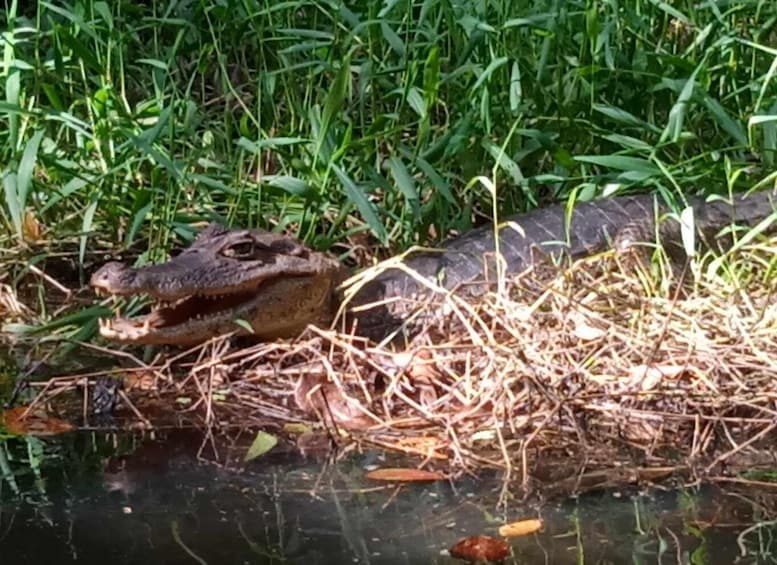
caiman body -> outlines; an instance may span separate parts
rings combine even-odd
[[[310,323],[329,324],[343,299],[338,287],[349,273],[334,258],[308,249],[290,237],[256,230],[228,229],[212,223],[180,254],[164,263],[135,269],[119,263],[107,263],[92,276],[91,284],[100,291],[116,295],[146,294],[164,304],[147,315],[133,319],[119,318],[101,323],[101,334],[110,339],[126,343],[191,344],[232,331],[250,331],[262,340],[296,335]],[[652,195],[632,195],[578,203],[573,206],[555,205],[504,219],[496,231],[492,225],[480,227],[444,242],[437,250],[411,252],[402,259],[403,268],[388,268],[359,288],[348,301],[347,312],[358,333],[377,339],[400,327],[409,309],[404,302],[429,292],[425,280],[447,290],[466,292],[495,280],[497,250],[505,275],[520,273],[540,260],[582,257],[611,247],[626,248],[641,242],[659,243],[666,248],[682,249],[680,222]],[[726,246],[728,226],[752,227],[775,213],[777,190],[706,201],[699,198],[688,199],[698,240],[709,246]]]

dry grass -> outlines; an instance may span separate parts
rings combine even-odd
[[[710,259],[679,274],[668,269],[658,276],[645,271],[643,261],[610,253],[577,262],[569,268],[528,272],[510,283],[505,293],[488,293],[469,303],[453,295],[438,295],[436,315],[424,317],[429,325],[405,348],[373,347],[360,338],[333,330],[311,328],[298,339],[236,349],[223,337],[193,350],[138,367],[129,383],[144,380],[157,398],[188,395],[193,401],[182,410],[206,425],[277,426],[299,421],[322,424],[339,441],[360,441],[441,461],[458,470],[497,466],[525,480],[546,462],[570,456],[584,464],[571,470],[610,468],[622,463],[653,468],[683,465],[705,472],[772,439],[777,421],[777,315],[774,241],[738,251],[722,262]],[[125,403],[134,402],[137,420],[155,421],[144,410],[143,396],[129,388]]]

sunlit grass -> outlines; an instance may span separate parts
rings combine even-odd
[[[8,232],[20,237],[24,209],[32,208],[54,235],[95,233],[126,245],[143,236],[160,243],[194,219],[214,216],[227,221],[289,229],[322,248],[365,225],[381,243],[407,244],[473,222],[473,209],[490,216],[490,195],[467,185],[471,178],[497,168],[503,214],[560,198],[575,189],[593,197],[608,183],[677,193],[748,188],[773,164],[775,91],[775,7],[770,3],[730,4],[727,13],[686,3],[633,2],[615,13],[607,3],[510,1],[455,6],[438,1],[350,7],[307,3],[240,2],[232,5],[86,2],[7,6],[2,81],[4,220]]]
[[[30,246],[39,258],[64,241],[79,252],[75,263],[92,264],[86,256],[95,249],[146,250],[139,261],[161,259],[173,243],[192,239],[195,222],[210,220],[287,231],[314,247],[347,256],[357,250],[382,257],[418,243],[428,244],[490,218],[497,209],[500,217],[571,196],[584,199],[634,190],[653,190],[680,204],[684,194],[736,191],[771,182],[775,143],[776,7],[771,2],[732,3],[725,6],[639,1],[621,5],[593,2],[507,1],[480,3],[415,2],[336,4],[300,2],[82,2],[6,2],[0,76],[0,162],[3,186],[1,244],[7,250]],[[494,192],[472,179],[489,177]],[[364,252],[349,262],[365,264]]]

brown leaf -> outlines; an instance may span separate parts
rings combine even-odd
[[[441,441],[438,437],[430,436],[409,436],[411,437],[398,438],[393,445],[396,449],[411,453],[417,453],[429,458],[447,460],[448,458],[443,452],[449,445]]]
[[[73,426],[70,422],[57,418],[48,416],[42,407],[28,412],[28,407],[24,406],[20,406],[5,410],[0,417],[0,421],[5,429],[9,432],[16,435],[49,436],[67,432],[73,430]]]
[[[369,428],[375,423],[365,411],[357,399],[346,396],[340,388],[334,383],[322,382],[322,379],[310,378],[306,375],[298,379],[294,396],[297,406],[302,410],[315,413],[325,421],[332,421],[338,426],[350,430],[356,430]]]
[[[146,370],[128,372],[122,375],[124,386],[126,390],[134,390],[151,391],[157,389],[157,378],[153,371]]]
[[[395,482],[418,482],[444,480],[445,478],[442,474],[435,472],[412,468],[385,468],[368,472],[366,476],[368,479]]]
[[[44,229],[42,224],[38,220],[31,209],[26,210],[24,218],[22,222],[22,236],[25,241],[32,243],[34,243],[42,240]]]
[[[492,562],[501,561],[507,558],[510,553],[510,546],[503,540],[487,536],[476,536],[463,539],[457,542],[450,550],[451,556],[473,562],[479,562],[488,561]]]
[[[516,537],[528,535],[536,532],[542,529],[543,525],[543,521],[539,519],[526,519],[505,524],[499,528],[499,535],[506,537]]]

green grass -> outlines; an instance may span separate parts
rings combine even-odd
[[[383,2],[169,1],[5,1],[0,108],[0,163],[3,187],[1,232],[8,247],[21,241],[26,209],[46,226],[49,240],[78,237],[81,256],[99,240],[148,248],[156,259],[176,240],[192,236],[192,222],[208,219],[288,231],[322,250],[362,230],[396,250],[434,239],[492,216],[492,194],[473,178],[483,174],[495,181],[497,206],[501,216],[572,196],[583,198],[633,190],[660,190],[666,197],[744,189],[774,181],[777,103],[777,5],[773,0],[708,2],[513,0]]]

